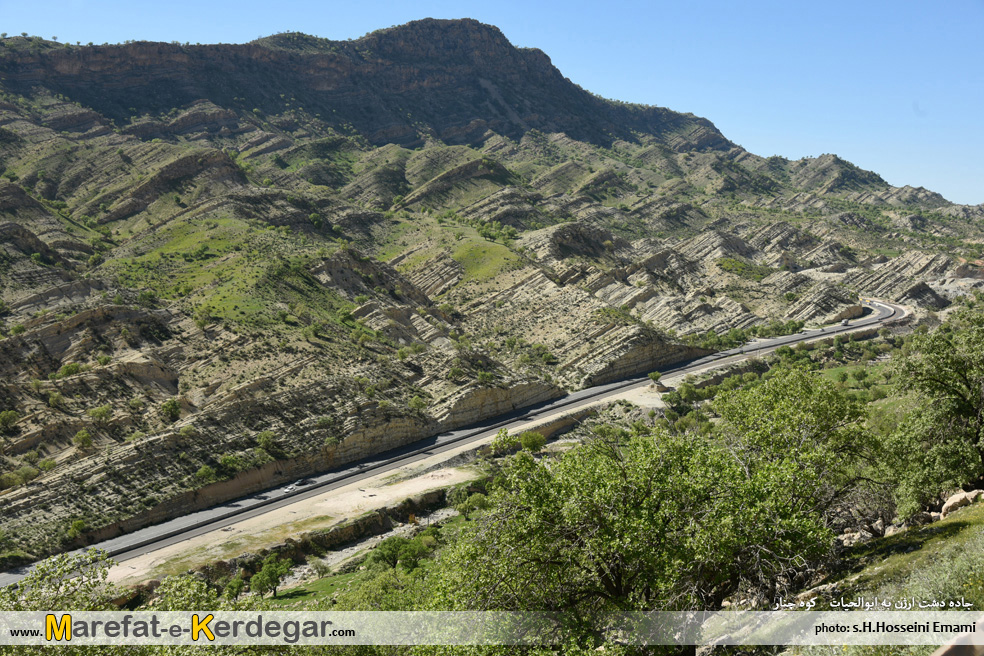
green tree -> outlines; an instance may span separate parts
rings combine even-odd
[[[411,540],[401,536],[393,536],[380,542],[373,551],[369,560],[372,562],[382,563],[391,568],[395,568],[399,563],[402,551]]]
[[[79,450],[87,450],[91,448],[93,444],[93,440],[89,431],[85,429],[80,429],[73,438],[73,443]]]
[[[963,309],[932,333],[913,333],[902,357],[897,361],[893,375],[899,392],[914,394],[923,401],[903,420],[889,438],[890,465],[898,481],[896,496],[900,516],[911,515],[941,493],[984,475],[984,330],[984,315]]]
[[[839,391],[834,384],[813,373],[797,369],[780,369],[763,384],[755,388],[721,393],[712,405],[722,418],[721,434],[729,451],[742,467],[751,472],[756,465],[768,476],[770,467],[785,467],[786,474],[796,479],[785,499],[797,508],[825,511],[838,501],[860,475],[859,464],[873,459],[878,450],[878,444],[862,424],[865,414],[863,405]]]
[[[262,596],[271,591],[274,598],[276,598],[277,590],[283,579],[290,571],[292,564],[290,560],[285,558],[281,559],[275,554],[270,554],[263,562],[260,571],[252,576],[250,580],[250,589]]]
[[[229,599],[235,600],[241,595],[245,587],[245,582],[241,575],[237,575],[236,577],[232,578],[226,586],[222,594]]]
[[[275,457],[280,453],[280,448],[276,441],[276,434],[272,431],[266,430],[257,434],[256,439],[258,446],[269,454]]]
[[[61,554],[35,564],[24,579],[16,586],[0,587],[0,611],[53,610],[118,610],[111,600],[121,597],[125,591],[107,582],[109,570],[113,563],[104,551],[92,549],[85,552]]]
[[[740,592],[765,597],[793,581],[792,573],[829,555],[833,536],[815,508],[790,501],[787,496],[801,469],[795,462],[743,459],[702,436],[674,436],[661,431],[630,436],[621,431],[601,430],[597,438],[566,453],[550,464],[521,453],[507,463],[490,498],[490,509],[463,530],[460,539],[443,554],[435,588],[436,600],[446,608],[571,611],[563,615],[578,625],[614,611],[719,607],[723,599]]]
[[[20,418],[20,414],[13,410],[6,410],[1,412],[0,413],[0,429],[6,432],[11,431]]]
[[[159,409],[159,413],[164,420],[170,422],[176,421],[180,416],[181,407],[177,399],[172,398],[163,402]]]
[[[112,407],[107,404],[107,405],[95,407],[88,410],[87,413],[97,424],[106,424],[112,416]]]

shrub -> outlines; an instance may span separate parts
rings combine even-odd
[[[533,431],[528,431],[521,434],[519,439],[520,443],[525,450],[536,453],[542,449],[546,442],[546,438],[541,433]]]
[[[75,446],[81,450],[86,450],[92,447],[93,443],[92,437],[88,430],[82,429],[77,432],[72,441]]]
[[[112,416],[112,410],[111,406],[107,404],[107,405],[97,407],[89,409],[87,413],[96,423],[103,424],[107,423]]]
[[[507,429],[504,428],[499,430],[491,442],[490,447],[495,455],[500,455],[514,450],[520,447],[520,438],[514,435],[510,435]]]
[[[67,530],[67,535],[69,539],[74,539],[84,534],[87,529],[87,525],[84,519],[76,519],[71,522]]]
[[[15,471],[15,475],[24,483],[31,481],[39,475],[40,471],[33,467],[25,465],[19,468]]]
[[[69,363],[62,366],[56,374],[56,378],[63,378],[69,376],[75,375],[81,372],[81,365],[78,363]]]
[[[419,396],[413,396],[408,403],[408,407],[412,410],[416,412],[421,412],[428,406],[425,400]]]
[[[0,412],[0,429],[7,431],[11,430],[20,418],[19,413],[13,410],[7,410]]]
[[[157,298],[153,291],[145,290],[140,292],[137,298],[137,303],[142,306],[147,307],[154,307],[157,302]]]
[[[473,493],[463,502],[456,506],[456,510],[463,515],[466,515],[476,510],[483,510],[489,508],[489,503],[486,495],[479,493]]]
[[[161,417],[170,422],[177,420],[180,416],[180,405],[177,399],[172,398],[167,400],[161,405],[159,410]]]
[[[216,478],[216,471],[210,466],[204,465],[196,472],[195,477],[199,483],[206,483],[214,481]]]

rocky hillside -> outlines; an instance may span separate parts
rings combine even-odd
[[[756,156],[729,142],[706,118],[604,100],[570,83],[539,50],[513,48],[496,28],[471,21],[424,20],[340,43],[288,32],[244,45],[197,46],[138,42],[114,46],[73,46],[25,36],[0,39],[0,429],[0,505],[6,565],[56,551],[332,466],[584,387],[652,370],[702,353],[692,335],[792,321],[820,324],[851,312],[859,293],[905,302],[931,312],[979,282],[984,206],[956,206],[926,189],[897,188],[833,155],[794,161]]]

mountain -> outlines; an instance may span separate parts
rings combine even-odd
[[[73,46],[25,36],[0,39],[0,361],[3,444],[0,503],[9,564],[105,537],[591,385],[647,371],[706,352],[708,334],[762,326],[771,331],[853,315],[859,293],[901,301],[932,312],[946,307],[951,297],[979,284],[983,206],[957,206],[925,188],[896,187],[832,154],[798,160],[753,155],[725,138],[710,121],[689,114],[604,100],[569,82],[539,50],[513,48],[498,29],[472,21],[422,20],[341,43],[289,32],[242,45],[190,45],[136,42],[113,46]]]

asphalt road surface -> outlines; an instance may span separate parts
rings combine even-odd
[[[607,397],[617,398],[619,392],[647,386],[651,383],[647,375],[585,389],[554,400],[491,419],[472,426],[439,434],[398,449],[371,456],[359,462],[290,484],[243,497],[104,541],[91,546],[108,552],[118,563],[258,515],[274,511],[289,504],[414,462],[451,449],[492,436],[503,427],[508,429],[560,410],[571,411],[594,404]],[[662,375],[676,375],[725,366],[773,351],[781,346],[822,339],[839,333],[850,332],[897,320],[906,314],[904,308],[879,301],[864,302],[867,314],[847,324],[805,331],[797,334],[751,342],[741,347],[717,353],[661,370]],[[31,565],[0,573],[0,586],[11,585],[28,574]]]

